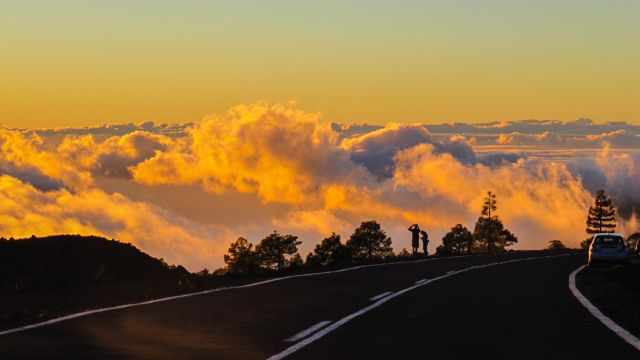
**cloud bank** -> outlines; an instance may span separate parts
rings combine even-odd
[[[458,222],[471,228],[480,210],[483,195],[489,190],[497,192],[500,218],[520,237],[520,248],[542,248],[550,239],[559,239],[575,247],[584,237],[585,215],[595,189],[606,188],[618,204],[625,231],[635,230],[635,210],[640,199],[638,126],[622,123],[599,124],[585,119],[573,122],[539,121],[439,125],[399,124],[376,125],[327,123],[317,114],[308,113],[291,104],[256,103],[234,107],[226,113],[205,118],[200,123],[180,125],[131,124],[79,129],[0,130],[1,235],[16,237],[57,233],[96,234],[131,242],[151,254],[195,270],[219,267],[229,242],[241,235],[255,240],[275,229],[300,235],[306,252],[325,236],[334,231],[346,236],[363,220],[376,219],[391,233],[397,250],[408,245],[407,225],[416,222],[428,228],[436,240]],[[562,153],[562,157],[547,156],[550,152]]]

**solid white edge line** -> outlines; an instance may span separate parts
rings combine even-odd
[[[304,338],[310,335],[320,329],[331,323],[331,321],[321,321],[306,329],[284,340],[287,342],[295,342]]]
[[[424,278],[416,281],[415,280],[415,284],[420,284],[425,282],[429,279]]]
[[[391,290],[386,292],[382,293],[372,297],[368,300],[372,301],[376,301],[388,295],[392,294]]]
[[[584,269],[587,265],[582,265],[572,272],[569,277],[569,288],[572,293],[581,304],[597,319],[608,328],[636,349],[640,351],[640,339],[616,323],[610,318],[605,315],[579,291],[576,285],[576,277],[578,273]]]
[[[418,263],[449,259],[454,259],[468,257],[471,255],[465,255],[461,256],[457,256],[437,258],[429,258],[416,260],[404,261],[354,266],[336,270],[292,275],[282,277],[278,277],[261,281],[242,285],[220,287],[212,289],[201,291],[154,299],[141,302],[120,305],[95,309],[63,316],[32,324],[0,331],[0,336],[19,332],[41,327],[77,318],[99,313],[124,309],[185,298],[228,290],[247,288],[263,285],[289,279],[309,277],[325,275],[381,266]]]
[[[561,254],[563,255],[531,257],[523,258],[481,265],[476,265],[465,268],[436,277],[432,278],[427,281],[420,283],[398,291],[388,296],[381,299],[374,303],[351,314],[346,316],[303,340],[293,345],[279,353],[271,356],[266,360],[280,360],[294,353],[337,329],[341,326],[362,315],[367,313],[389,301],[406,293],[436,281],[451,277],[468,271],[486,268],[504,264],[556,257],[570,256],[576,254]]]

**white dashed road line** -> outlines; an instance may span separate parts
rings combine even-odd
[[[330,321],[322,321],[318,323],[294,335],[290,337],[285,340],[287,342],[295,342],[307,337],[308,336],[326,326],[332,322]]]
[[[573,254],[563,254],[561,255],[549,256],[531,257],[523,258],[488,264],[472,266],[451,272],[445,274],[411,286],[396,292],[388,296],[384,297],[370,305],[348,315],[295,344],[286,349],[281,352],[270,357],[266,360],[280,360],[294,353],[334,331],[340,327],[356,318],[369,312],[391,300],[404,294],[433,282],[454,276],[468,271],[486,268],[504,264],[557,257],[569,256]]]
[[[196,296],[237,289],[249,288],[289,279],[302,278],[333,274],[363,269],[376,267],[437,261],[447,259],[452,259],[468,257],[468,255],[460,256],[437,258],[430,258],[408,261],[400,261],[385,263],[361,265],[335,270],[284,276],[247,284],[243,285],[221,287],[207,290],[160,298],[139,302],[89,310],[51,319],[41,322],[15,328],[0,331],[0,336],[24,331],[78,318],[100,313],[130,308],[169,301]]]
[[[388,292],[385,292],[370,298],[370,301],[376,301],[393,293],[390,291],[386,291]]]

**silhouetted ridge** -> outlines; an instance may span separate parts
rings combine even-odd
[[[18,240],[0,238],[0,296],[3,300],[0,309],[0,328],[41,320],[62,314],[97,307],[114,305],[198,290],[215,284],[212,276],[191,273],[181,266],[170,266],[161,259],[153,258],[130,244],[93,236],[61,235],[39,238],[34,237]]]
[[[178,281],[189,276],[189,272],[182,267],[168,266],[164,261],[151,257],[130,244],[93,236],[62,235],[45,237],[15,240],[0,239],[0,290],[3,294],[36,290],[59,290],[70,287],[91,286],[114,282],[131,282]]]

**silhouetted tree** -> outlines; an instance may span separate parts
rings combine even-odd
[[[341,237],[333,232],[330,236],[322,240],[322,242],[316,245],[313,254],[309,254],[307,258],[307,265],[314,266],[331,266],[339,264],[343,264],[349,262],[351,258],[351,255],[348,247],[341,243]]]
[[[404,248],[397,254],[397,258],[401,259],[408,259],[412,257],[412,254],[405,248]]]
[[[547,248],[549,250],[562,250],[566,249],[566,246],[559,240],[553,240],[549,241]]]
[[[435,253],[436,255],[437,256],[442,257],[451,256],[450,249],[449,249],[442,245],[439,245],[436,249]]]
[[[197,275],[205,277],[209,276],[210,274],[209,270],[206,268],[205,268],[200,271],[201,272],[196,273]]]
[[[216,276],[220,276],[224,275],[228,273],[228,269],[224,268],[219,268],[215,270],[211,273],[211,275]]]
[[[587,226],[586,231],[588,234],[603,233],[611,233],[615,231],[616,225],[616,212],[611,199],[605,194],[604,190],[599,190],[596,195],[594,205],[589,208],[586,224]]]
[[[640,232],[637,232],[632,234],[627,238],[626,243],[628,249],[635,249],[636,245],[637,242],[640,241]]]
[[[591,243],[592,239],[591,237],[584,239],[580,244],[581,249],[585,250],[589,250],[588,249]]]
[[[224,255],[224,261],[227,266],[228,273],[233,274],[243,274],[254,273],[258,268],[256,256],[253,250],[253,245],[246,239],[240,236],[235,242],[231,243],[227,254]]]
[[[298,253],[297,253],[291,257],[288,262],[288,270],[293,270],[300,269],[304,267],[304,262],[300,254]]]
[[[503,251],[509,246],[518,242],[517,237],[507,229],[495,213],[497,209],[496,195],[489,190],[483,204],[481,215],[477,221],[474,229],[473,238],[474,242],[478,243],[479,249],[486,251],[490,254],[495,254],[496,252]]]
[[[518,242],[518,238],[509,230],[505,228],[504,228],[499,232],[498,241],[496,242],[498,251],[505,251],[507,247],[508,247]],[[503,226],[501,222],[500,221],[500,225]]]
[[[255,252],[259,265],[265,269],[281,271],[293,264],[291,260],[298,261],[299,256],[297,246],[301,244],[297,236],[291,235],[283,235],[275,231],[266,237],[256,246]]]
[[[483,207],[481,212],[482,216],[489,218],[492,218],[492,212],[495,212],[497,209],[497,205],[496,196],[492,191],[488,191],[483,203]]]
[[[367,221],[362,223],[354,232],[351,236],[346,245],[351,251],[354,258],[360,260],[364,259],[369,260],[381,259],[393,255],[393,251],[391,247],[392,240],[387,235],[376,221]]]
[[[442,244],[439,253],[443,255],[461,255],[468,251],[469,251],[471,243],[473,242],[473,236],[469,230],[461,224],[457,224],[444,236],[442,240]],[[438,252],[438,248],[436,251]]]

